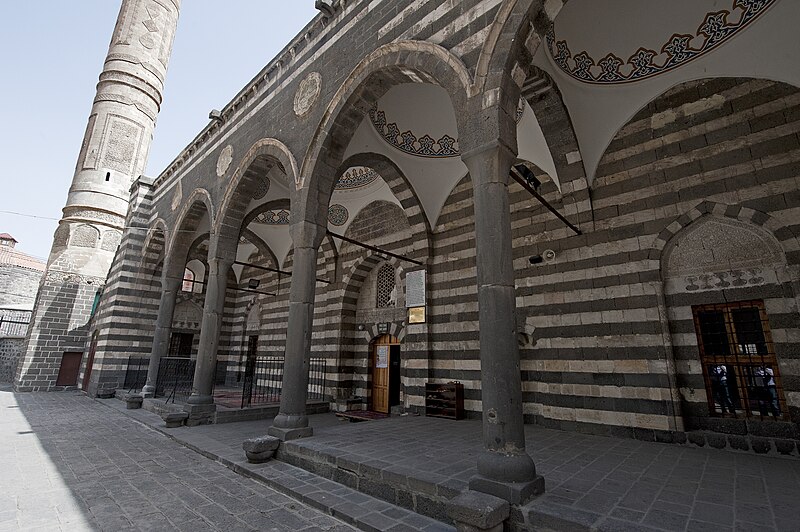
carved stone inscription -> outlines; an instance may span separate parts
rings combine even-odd
[[[317,72],[312,72],[301,82],[296,94],[294,102],[294,110],[297,116],[301,117],[307,114],[315,104],[320,94],[322,80],[321,75]]]
[[[120,117],[109,116],[102,150],[101,167],[118,171],[129,176],[134,174],[136,160],[144,128],[140,125]]]

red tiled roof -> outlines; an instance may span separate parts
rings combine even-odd
[[[13,240],[14,242],[18,242],[17,240],[13,238],[14,237],[7,233],[0,233],[0,240]]]
[[[9,265],[44,272],[46,268],[46,263],[42,261],[7,246],[0,246],[0,265]]]

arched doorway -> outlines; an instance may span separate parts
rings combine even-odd
[[[372,375],[371,392],[371,410],[381,413],[389,414],[392,408],[401,405],[400,392],[401,383],[400,374],[400,343],[396,336],[386,334],[379,337],[372,343],[371,356]]]

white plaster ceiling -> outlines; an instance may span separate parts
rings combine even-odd
[[[447,92],[439,86],[422,83],[409,83],[393,87],[378,101],[377,110],[384,112],[386,126],[381,134],[374,123],[374,116],[368,115],[357,129],[345,153],[345,158],[361,153],[377,153],[387,156],[398,166],[413,187],[431,226],[434,227],[443,206],[455,185],[467,174],[467,169],[457,152],[450,156],[440,156],[443,136],[458,139],[455,112]],[[518,146],[520,158],[530,161],[558,182],[555,165],[533,111],[526,105],[518,127]],[[432,154],[426,154],[419,140],[426,136],[435,141]],[[388,124],[396,124],[398,134],[394,142],[387,141]],[[417,142],[403,148],[403,133],[411,131]]]
[[[648,103],[670,88],[683,82],[711,77],[753,77],[785,82],[800,87],[800,70],[797,66],[797,58],[800,54],[800,33],[796,27],[800,17],[800,2],[792,0],[777,0],[772,7],[720,45],[691,61],[647,79],[607,85],[589,83],[575,79],[557,65],[543,41],[534,59],[534,64],[547,71],[555,79],[571,117],[589,180],[593,180],[599,161],[617,131]],[[697,34],[706,14],[723,10],[731,12],[730,20],[736,22],[738,15],[732,0],[570,0],[558,15],[554,27],[556,41],[565,40],[574,56],[585,50],[595,59],[601,59],[612,52],[625,61],[643,47],[659,51],[672,35],[678,33]]]

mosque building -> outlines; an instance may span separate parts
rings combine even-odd
[[[320,1],[320,13],[222,109],[211,112],[208,124],[158,177],[143,176],[181,4],[179,0],[123,0],[62,220],[57,230],[16,383],[18,391],[78,388],[98,397],[122,388],[182,406],[189,425],[212,423],[271,404],[278,409],[268,433],[284,441],[313,435],[306,413],[313,409],[482,419],[485,451],[478,459],[479,480],[471,488],[520,503],[542,486],[526,447],[524,424],[675,444],[694,444],[797,456],[800,427],[800,43],[797,37],[800,3],[789,0],[602,0]]]

